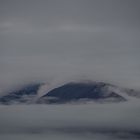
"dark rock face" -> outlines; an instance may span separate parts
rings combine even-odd
[[[0,99],[0,103],[2,104],[9,105],[7,104],[20,103],[25,103],[33,99],[33,97],[35,97],[37,93],[37,92],[39,89],[41,85],[42,84],[32,84],[27,86],[26,86],[16,91],[8,93],[7,95],[1,97]]]
[[[45,95],[41,97],[38,101],[38,103],[50,103],[48,104],[55,103],[64,103],[74,101],[85,99],[92,100],[97,100],[113,98],[116,101],[125,101],[125,99],[123,97],[112,91],[109,91],[108,89],[109,85],[104,83],[70,83],[68,84],[67,84],[52,90]]]
[[[57,88],[55,88],[39,98],[37,96],[39,88],[44,85],[43,83],[39,84],[31,84],[22,88],[21,88],[18,90],[13,91],[4,96],[0,97],[0,104],[8,105],[13,104],[20,104],[18,103],[27,104],[35,103],[44,104],[54,104],[71,103],[69,102],[76,103],[84,103],[89,101],[102,102],[116,102],[127,101],[131,98],[139,98],[140,93],[135,91],[136,90],[125,89],[109,84],[101,82],[88,82],[84,83],[69,83],[64,85]]]

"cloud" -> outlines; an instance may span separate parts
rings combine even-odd
[[[100,140],[102,138],[111,140],[112,139],[121,140],[125,138],[130,139],[139,139],[139,133],[140,129],[139,120],[140,116],[139,109],[140,105],[139,102],[128,102],[116,104],[99,104],[95,103],[91,104],[71,105],[33,105],[25,106],[27,105],[0,106],[0,110],[1,114],[0,119],[1,126],[0,127],[0,138],[7,139],[11,136],[11,139],[20,139],[18,138],[27,139],[43,139],[47,138],[55,140],[56,139],[66,138],[69,139],[91,139],[95,138]]]
[[[32,0],[28,1],[11,0],[0,0],[0,50],[0,94],[5,94],[5,91],[14,89],[15,87],[33,82],[45,82],[51,86],[75,80],[87,79],[95,81],[102,81],[131,88],[139,88],[140,78],[140,46],[140,15],[139,0],[108,0],[104,1],[96,0],[92,1],[88,0],[42,0],[36,1]],[[35,140],[39,139],[46,140],[46,139],[53,140],[57,139],[64,140],[74,139],[78,140],[87,139],[106,140],[139,139],[140,128],[139,121],[140,123],[139,102],[132,103],[113,104],[94,104],[90,105],[41,106],[0,106],[0,139],[5,140],[10,139],[14,140],[18,139],[23,140]]]
[[[22,3],[16,0],[13,1],[1,2],[1,9],[2,11],[0,15],[1,18],[0,25],[0,89],[1,93],[7,89],[21,83],[25,84],[31,81],[52,81],[50,82],[59,81],[64,82],[73,79],[83,79],[84,76],[86,79],[111,82],[111,83],[132,88],[139,88],[140,79],[139,79],[140,71],[139,54],[140,50],[139,46],[140,42],[139,35],[140,37],[139,26],[139,9],[137,1],[113,1],[107,0],[106,2],[92,1],[65,1],[62,0],[58,1],[44,1],[44,0],[37,2],[31,1]]]

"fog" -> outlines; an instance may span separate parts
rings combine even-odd
[[[85,80],[102,81],[123,87],[132,88],[140,90],[140,15],[140,0],[0,0],[0,96],[16,88],[31,83],[45,83],[45,92],[41,88],[39,93],[46,93],[49,90],[72,81],[81,81]],[[93,139],[98,140],[123,140],[125,139],[136,140],[140,139],[140,104],[137,100],[117,104],[113,103],[103,104],[82,104],[78,105],[74,104],[58,105],[20,105],[4,106],[0,105],[0,139],[5,140],[53,140],[89,140]]]
[[[68,81],[72,79],[88,79],[96,81],[105,81],[126,87],[137,88],[139,89],[140,78],[140,46],[139,48],[140,40],[140,15],[139,17],[140,9],[140,0],[62,0],[5,0],[0,0],[0,76],[0,90],[1,92],[18,85],[30,82],[43,81],[51,83],[56,83]]]
[[[43,140],[47,139],[52,140],[59,139],[64,140],[62,139],[81,140],[89,140],[93,139],[100,140],[104,139],[105,140],[125,140],[123,139],[138,140],[140,137],[140,110],[139,112],[140,105],[139,101],[132,101],[128,102],[124,102],[118,104],[114,103],[105,104],[107,103],[100,104],[96,103],[83,104],[77,105],[79,104],[51,105],[24,105],[0,106],[0,113],[1,111],[0,120],[0,139],[5,140],[11,139],[12,140],[19,140],[17,139],[26,140],[28,139],[33,140]]]

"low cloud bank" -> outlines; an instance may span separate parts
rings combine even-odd
[[[4,106],[0,106],[0,114],[1,112],[0,121],[0,139],[7,140],[10,138],[12,140],[20,139],[23,140],[27,139],[34,140],[43,140],[47,139],[52,140],[58,139],[85,140],[93,139],[100,140],[102,139],[107,140],[113,140],[111,139],[120,140],[129,139],[138,140],[140,137],[140,113],[139,109],[140,107],[140,103],[136,101],[132,102],[128,102],[116,104],[93,104],[95,103],[90,104],[76,105],[34,105],[28,106],[24,105]]]

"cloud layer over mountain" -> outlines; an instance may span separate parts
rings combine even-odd
[[[139,7],[140,3],[139,0],[92,0],[41,0],[37,1],[31,0],[27,1],[17,0],[0,0],[0,10],[1,8],[0,16],[1,20],[0,21],[0,88],[1,92],[10,87],[29,82],[39,80],[49,81],[58,83],[72,79],[81,79],[83,78],[95,80],[101,80],[129,87],[139,88],[140,78],[140,61],[139,63],[140,55],[140,19],[139,14],[140,12]]]

